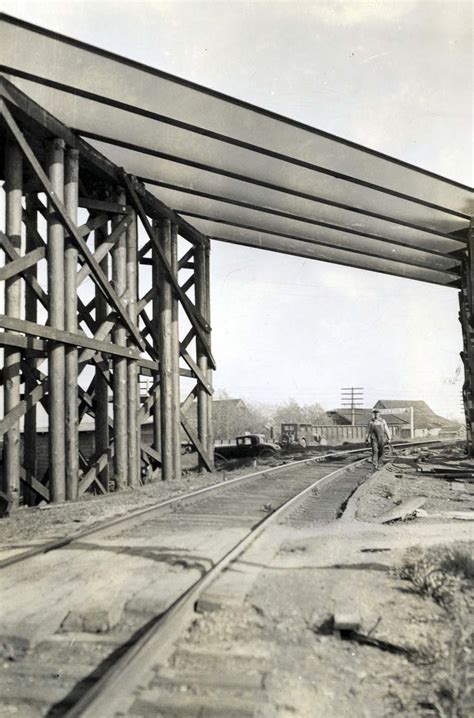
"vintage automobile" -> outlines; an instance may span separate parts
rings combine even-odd
[[[266,441],[265,436],[260,434],[246,434],[236,438],[236,444],[226,444],[215,446],[214,451],[216,462],[219,460],[224,460],[249,457],[266,459],[276,455],[281,449],[279,445]]]

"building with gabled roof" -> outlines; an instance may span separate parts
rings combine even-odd
[[[373,408],[384,410],[404,410],[413,409],[413,414],[414,434],[415,438],[420,438],[428,436],[439,436],[440,432],[444,434],[448,432],[456,434],[460,427],[458,423],[454,422],[436,414],[428,405],[424,400],[378,400]],[[384,418],[388,417],[384,412]]]

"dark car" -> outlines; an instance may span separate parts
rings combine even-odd
[[[254,458],[258,457],[263,459],[272,457],[280,451],[280,446],[271,442],[266,441],[264,435],[256,434],[247,434],[236,438],[236,444],[223,445],[215,447],[215,455],[216,459],[221,458],[226,459],[252,457]]]

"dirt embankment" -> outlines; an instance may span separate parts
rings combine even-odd
[[[274,537],[281,547],[272,563],[263,567],[241,611],[231,607],[199,617],[186,638],[189,646],[217,645],[231,656],[235,646],[244,645],[268,658],[252,670],[261,672],[265,697],[254,713],[261,718],[316,718],[381,718],[410,717],[467,718],[474,715],[473,680],[474,676],[472,607],[474,599],[474,565],[473,550],[474,484],[466,481],[455,482],[416,471],[427,462],[455,460],[457,455],[421,457],[413,451],[410,456],[400,457],[373,474],[354,494],[341,521],[303,531],[280,526]],[[348,629],[335,632],[335,622]]]

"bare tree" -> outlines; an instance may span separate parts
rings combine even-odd
[[[279,405],[273,415],[273,422],[277,430],[282,423],[295,423],[316,424],[327,423],[327,416],[322,406],[318,403],[307,405],[300,405],[295,400],[290,398],[286,403]]]

